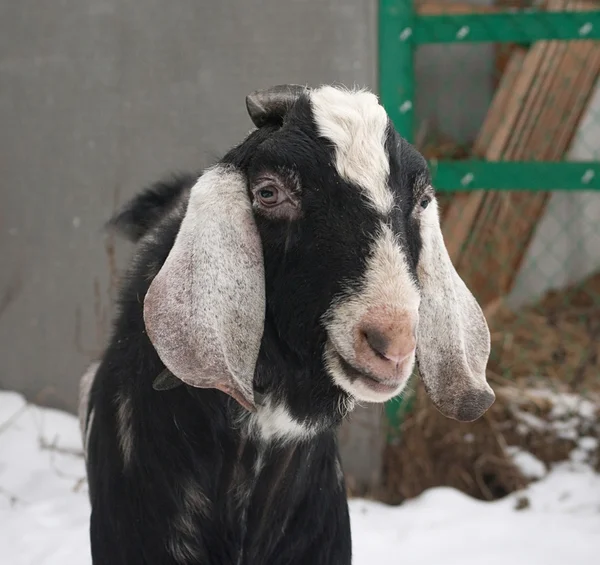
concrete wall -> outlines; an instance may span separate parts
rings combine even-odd
[[[0,216],[0,298],[10,291],[12,299],[2,313],[0,324],[0,387],[17,389],[52,405],[74,408],[77,377],[105,342],[110,319],[115,252],[99,231],[116,205],[167,171],[203,167],[246,134],[251,125],[245,111],[244,96],[253,89],[284,82],[319,84],[332,81],[371,86],[376,83],[376,3],[366,0],[300,1],[281,1],[179,0],[63,0],[59,2],[19,1],[0,4],[0,166],[2,173]],[[119,243],[115,260],[120,267],[128,250]]]

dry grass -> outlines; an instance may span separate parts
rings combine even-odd
[[[600,272],[580,283],[563,291],[551,291],[537,304],[515,313],[502,306],[498,307],[492,316],[488,316],[492,335],[492,352],[489,365],[490,379],[497,380],[502,377],[523,381],[532,384],[539,383],[539,375],[548,378],[553,389],[569,392],[586,392],[600,390],[600,368],[598,364],[600,349]]]
[[[440,414],[433,406],[420,385],[417,392],[414,410],[401,426],[399,445],[387,445],[384,457],[384,499],[390,503],[399,503],[405,499],[413,498],[428,488],[439,486],[454,487],[472,496],[483,499],[494,499],[524,486],[526,482],[519,471],[505,453],[506,442],[498,427],[498,417],[502,407],[498,402],[483,418],[472,424],[463,424],[449,420]]]
[[[516,447],[533,455],[547,466],[557,462],[566,460],[579,450],[579,442],[582,437],[600,439],[599,410],[600,404],[584,400],[586,409],[593,405],[593,412],[584,418],[576,407],[571,410],[557,410],[561,403],[543,389],[532,389],[495,385],[497,400],[490,410],[479,420],[467,425],[447,419],[437,411],[419,385],[414,411],[405,419],[400,431],[400,442],[386,446],[384,457],[384,480],[379,498],[387,503],[396,504],[419,495],[426,489],[439,486],[453,487],[478,499],[489,500],[497,499],[522,488],[531,481],[513,461],[509,450]],[[597,446],[592,451],[584,453],[584,458],[598,468],[600,453]]]

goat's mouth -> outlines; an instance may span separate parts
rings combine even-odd
[[[351,396],[366,402],[385,402],[400,393],[408,381],[408,377],[402,372],[393,378],[381,378],[366,370],[360,368],[346,359],[336,348],[329,339],[325,347],[325,358],[327,367],[336,384]]]
[[[358,380],[362,381],[367,386],[378,392],[386,393],[394,391],[398,386],[400,382],[383,381],[368,373],[357,368],[350,363],[336,351],[334,349],[334,355],[337,357],[342,369],[348,378],[353,381]]]

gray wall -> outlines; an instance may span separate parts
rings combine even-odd
[[[374,87],[376,68],[375,2],[367,0],[302,1],[194,0],[67,0],[49,2],[23,0],[0,4],[0,165],[2,172],[0,215],[0,303],[8,291],[13,297],[0,318],[0,388],[14,388],[49,404],[73,409],[76,397],[76,382],[88,361],[99,352],[106,339],[114,290],[111,280],[115,253],[99,230],[116,205],[165,171],[203,167],[247,133],[251,125],[245,112],[244,97],[251,90],[280,82],[318,83],[336,82]],[[117,261],[120,267],[129,250],[119,243]]]

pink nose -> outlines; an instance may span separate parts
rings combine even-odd
[[[415,317],[405,312],[390,311],[386,308],[377,308],[369,311],[359,325],[355,350],[357,363],[373,374],[384,379],[397,377],[401,365],[413,356],[416,346],[415,330],[416,328]]]
[[[366,340],[373,351],[381,357],[395,363],[399,363],[408,357],[414,350],[414,340],[410,337],[390,335],[386,335],[374,328],[364,330]]]

